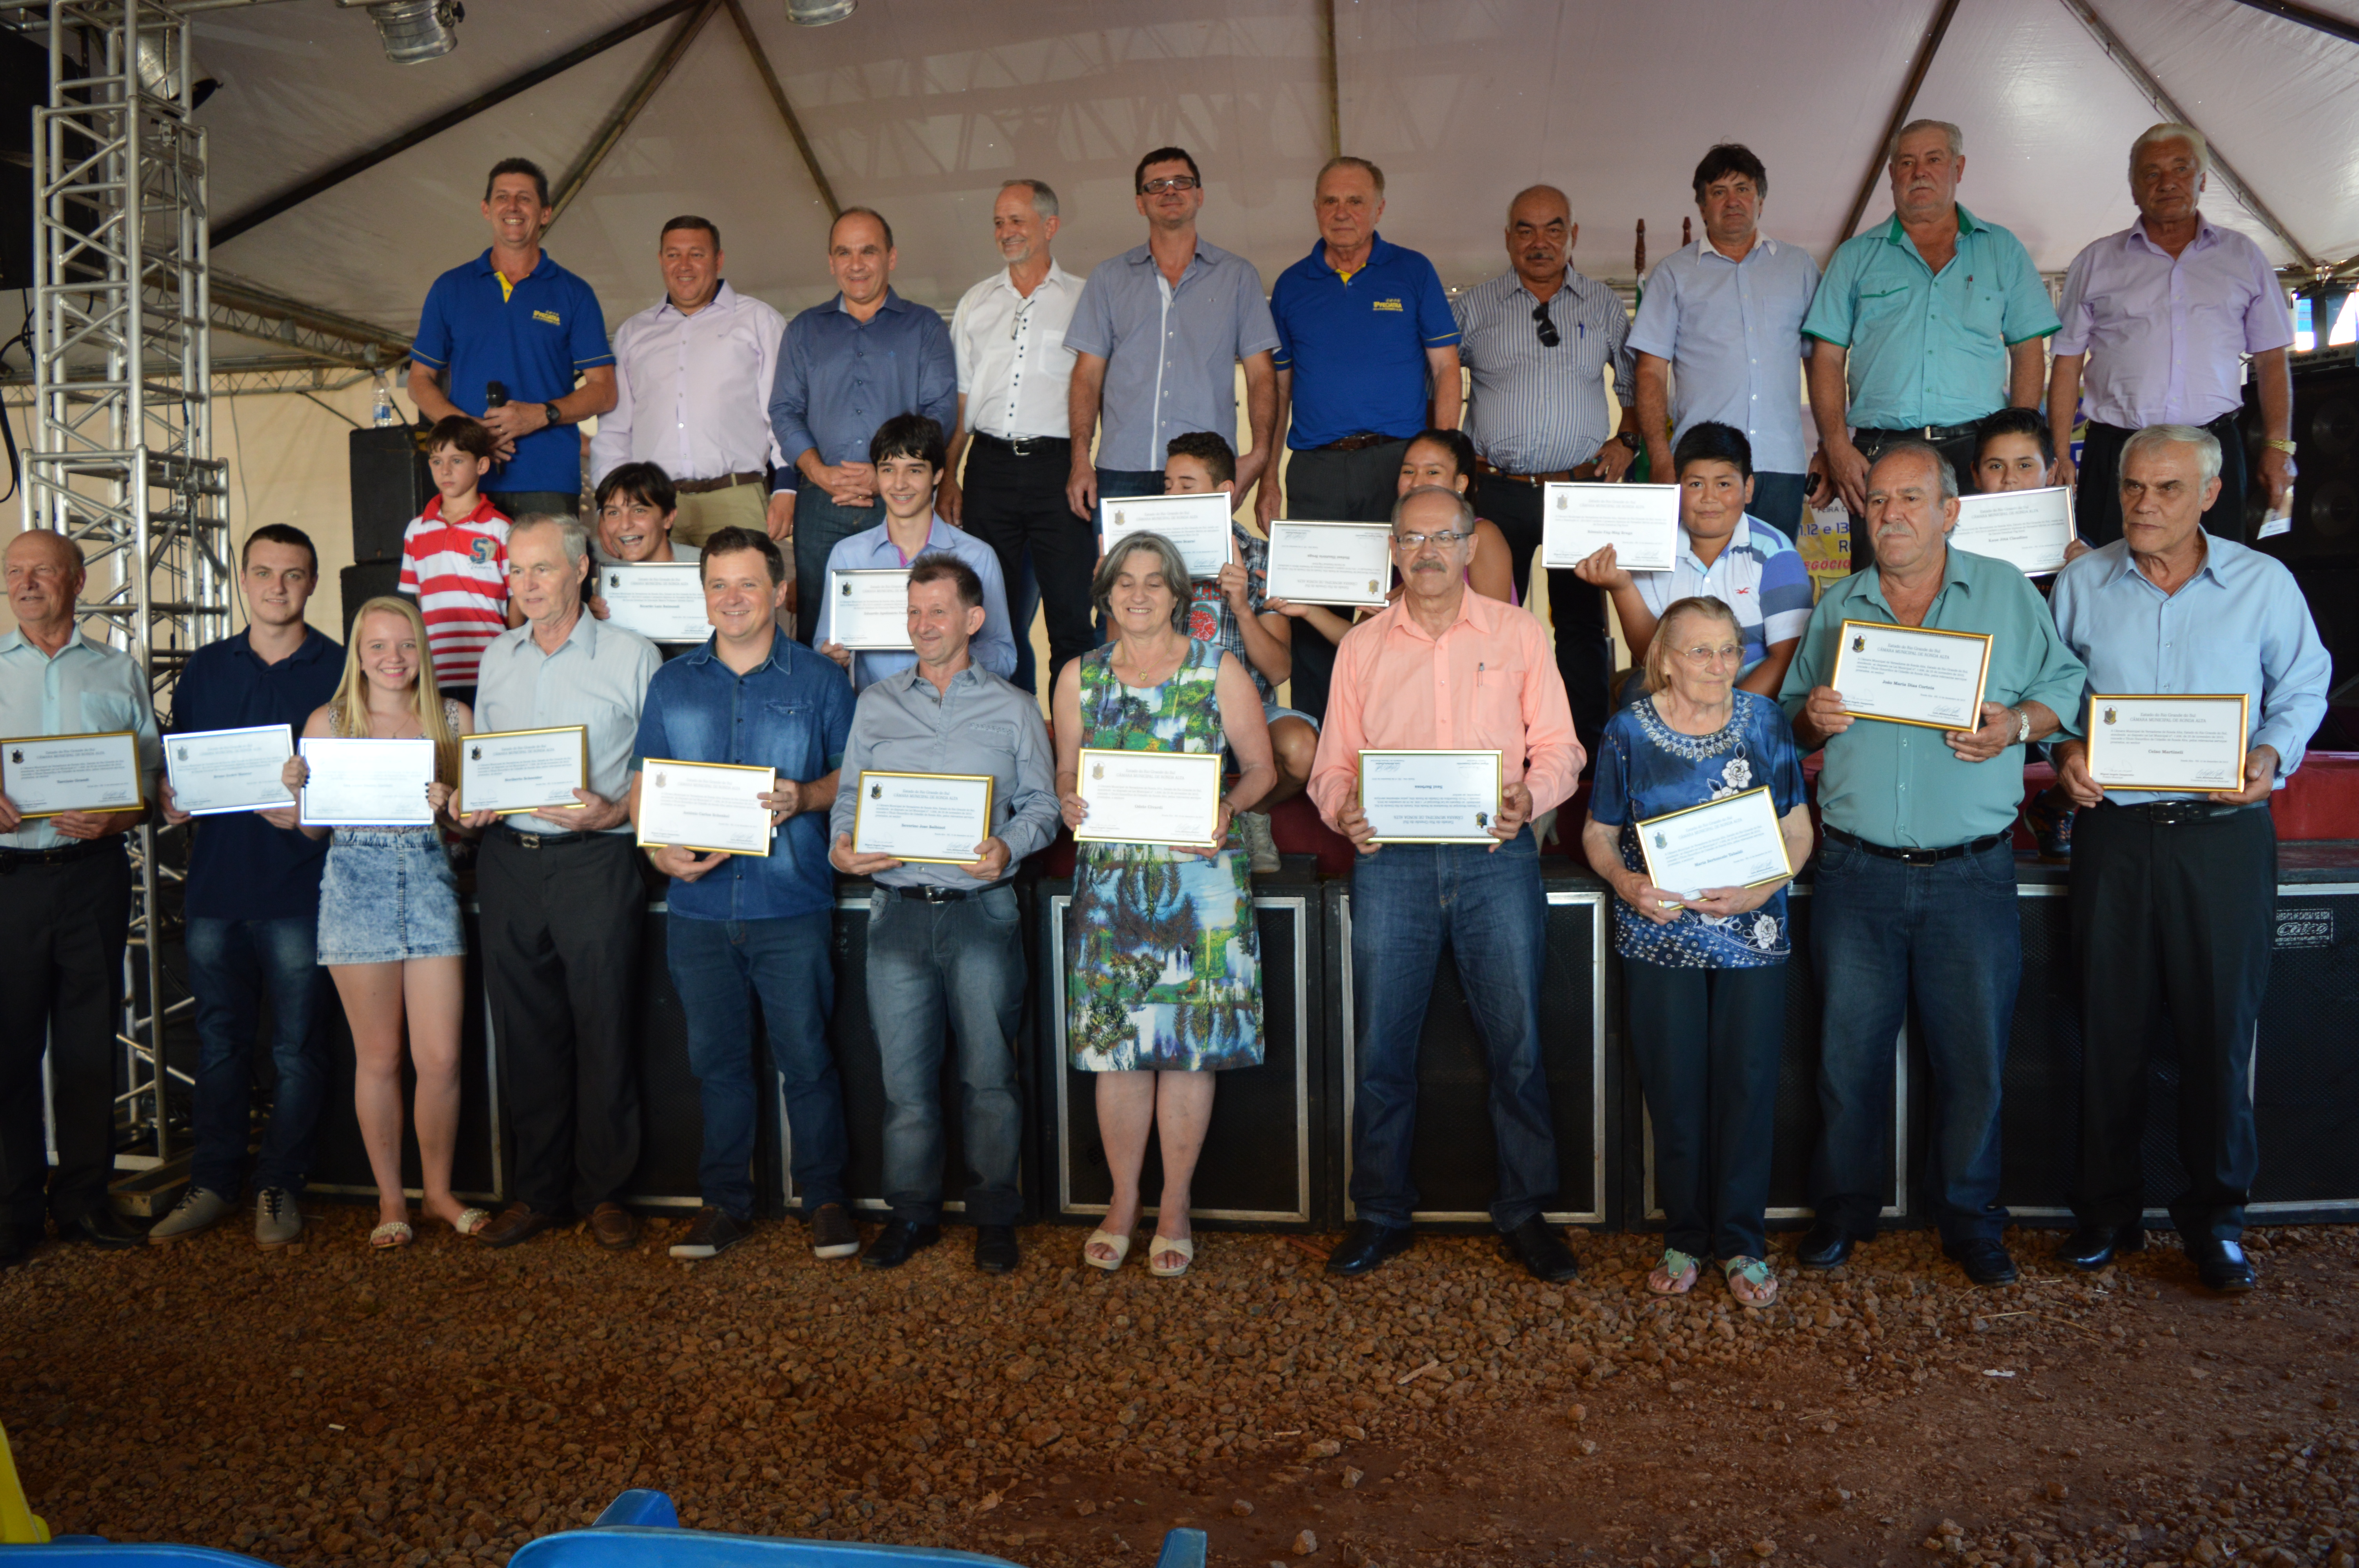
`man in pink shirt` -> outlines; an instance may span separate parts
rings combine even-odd
[[[1579,1271],[1572,1254],[1541,1213],[1559,1189],[1555,1138],[1539,1046],[1538,994],[1547,910],[1530,819],[1571,796],[1584,759],[1546,632],[1528,611],[1472,592],[1464,583],[1476,518],[1463,499],[1449,489],[1421,486],[1401,498],[1393,514],[1395,561],[1407,586],[1397,602],[1353,630],[1339,647],[1325,723],[1307,791],[1325,820],[1360,849],[1353,886],[1352,948],[1357,1065],[1351,1195],[1359,1217],[1326,1267],[1341,1276],[1364,1273],[1408,1247],[1418,1198],[1409,1170],[1418,1097],[1417,1048],[1442,946],[1449,942],[1487,1050],[1499,1184],[1490,1214],[1511,1250],[1537,1278],[1562,1281]],[[1487,842],[1380,843],[1359,793],[1362,750],[1497,751],[1502,784],[1495,811],[1475,819]]]

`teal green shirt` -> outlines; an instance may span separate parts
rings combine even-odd
[[[1979,420],[2007,403],[2007,347],[2056,333],[2061,326],[2044,285],[2021,243],[2008,230],[1982,222],[1959,204],[1957,251],[1938,275],[1931,271],[1895,215],[1886,225],[1846,241],[1833,255],[1802,324],[1803,333],[1848,350],[1849,425],[1864,430],[1962,425]]]
[[[1960,760],[1938,729],[1862,718],[1827,742],[1817,795],[1823,823],[1875,843],[1894,848],[1944,848],[2009,829],[2024,795],[2024,750],[2015,746],[1979,764]],[[2085,670],[2057,631],[2045,602],[2021,571],[2004,562],[1950,548],[1943,584],[1920,624],[1928,628],[1988,633],[1994,637],[1984,699],[2010,706],[2036,700],[2059,715],[2063,736],[2076,736]],[[1819,601],[1785,677],[1779,698],[1790,719],[1799,719],[1810,690],[1829,683],[1843,621],[1898,623],[1882,592],[1880,572],[1872,567],[1836,583]]]

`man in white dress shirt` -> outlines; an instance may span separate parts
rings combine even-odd
[[[1068,395],[1074,359],[1063,343],[1083,282],[1054,263],[1049,246],[1060,226],[1058,198],[1044,181],[1017,178],[1003,184],[993,214],[995,240],[1007,265],[968,289],[954,311],[951,333],[958,370],[959,425],[940,495],[942,514],[990,546],[1000,559],[1016,643],[1016,686],[1037,690],[1029,631],[1036,607],[1046,600],[1051,672],[1097,643],[1089,590],[1097,551],[1094,529],[1072,513],[1064,493],[1071,456]],[[968,457],[963,486],[958,481],[962,453]]]
[[[704,218],[685,215],[669,220],[660,233],[658,258],[667,288],[666,300],[626,319],[614,335],[617,404],[600,418],[591,449],[593,482],[626,462],[654,462],[670,476],[680,503],[673,538],[692,549],[723,525],[765,529],[774,539],[792,535],[794,471],[778,451],[767,415],[767,401],[785,319],[762,300],[736,293],[722,276],[723,258],[716,225]],[[774,472],[780,488],[764,497]]]

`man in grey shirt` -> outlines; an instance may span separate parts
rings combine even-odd
[[[1025,992],[1026,965],[1012,871],[1025,857],[1050,842],[1060,821],[1048,735],[1035,697],[972,663],[968,646],[984,622],[983,584],[972,567],[950,555],[925,554],[909,569],[908,624],[918,664],[865,687],[854,711],[832,815],[832,863],[841,871],[875,880],[868,932],[867,993],[887,1098],[884,1159],[891,1221],[863,1255],[867,1267],[895,1268],[939,1240],[944,1153],[939,1091],[946,1025],[956,1043],[964,1104],[963,1158],[972,1174],[964,1195],[978,1269],[997,1274],[1016,1268],[1021,1118],[1016,1041]],[[991,776],[991,828],[968,864],[915,863],[853,849],[868,771]]]
[[[511,1247],[573,1216],[587,1219],[593,1240],[611,1251],[632,1248],[636,1224],[616,1198],[638,1162],[641,1125],[636,1064],[632,1054],[634,995],[647,900],[627,815],[630,762],[646,693],[661,656],[647,638],[586,612],[582,598],[590,567],[588,529],[576,518],[527,514],[512,526],[508,545],[509,593],[527,621],[496,637],[482,654],[474,710],[478,734],[582,726],[587,752],[586,787],[571,791],[577,803],[504,816],[487,809],[470,813],[464,825],[486,833],[477,867],[484,970],[506,1104],[516,1137],[515,1201],[478,1233],[486,1246]]]

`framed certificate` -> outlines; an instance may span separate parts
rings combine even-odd
[[[994,783],[991,775],[962,775],[865,771],[860,774],[853,847],[855,853],[888,855],[904,862],[968,865],[977,859],[976,846],[989,837]]]
[[[193,816],[284,807],[296,802],[283,784],[284,765],[294,753],[291,726],[285,723],[230,730],[176,733],[163,743],[166,770],[176,808]]]
[[[487,810],[508,816],[552,806],[581,807],[573,790],[586,787],[588,761],[585,726],[473,734],[461,740],[460,788],[452,810],[459,816]]]
[[[2086,726],[2087,764],[2093,782],[2107,789],[2146,789],[2181,792],[2238,791],[2243,787],[2247,733],[2248,698],[2243,694],[2199,695],[2092,695]]]
[[[0,741],[0,788],[25,819],[47,817],[74,811],[116,811],[146,808],[136,733],[126,731],[57,736],[26,737]]]
[[[636,840],[641,848],[677,846],[699,852],[768,856],[774,832],[769,812],[759,797],[775,790],[776,770],[753,766],[647,759],[641,772]]]
[[[851,650],[910,651],[914,647],[908,632],[908,567],[841,570],[830,573],[826,640]]]
[[[1675,484],[1641,484],[1552,482],[1544,486],[1542,557],[1546,567],[1569,568],[1609,544],[1615,547],[1617,566],[1627,571],[1664,571],[1677,566],[1680,488]]]
[[[426,792],[436,777],[435,744],[429,739],[304,738],[299,744],[310,775],[300,795],[300,821],[307,826],[426,826],[435,820]]]
[[[1361,805],[1374,831],[1374,843],[1462,843],[1489,845],[1496,842],[1488,830],[1495,820],[1502,789],[1502,753],[1495,750],[1363,750],[1359,754]]]
[[[2031,578],[2053,573],[2063,566],[2065,551],[2076,535],[2071,490],[2063,486],[1962,496],[1959,515],[1949,543],[1968,552],[2006,561]]]
[[[1266,596],[1294,602],[1329,606],[1385,606],[1392,574],[1392,530],[1388,524],[1272,520],[1268,532]]]
[[[1841,623],[1836,661],[1828,683],[1841,695],[1846,711],[1857,717],[1954,730],[1977,730],[1992,643],[1991,635],[1845,620]]]
[[[1101,503],[1101,555],[1111,555],[1119,540],[1130,533],[1147,532],[1163,535],[1179,549],[1193,579],[1216,578],[1222,567],[1234,559],[1232,512],[1236,497],[1221,492],[1105,500]]]
[[[712,633],[704,605],[701,564],[694,562],[612,564],[599,568],[592,588],[608,607],[610,622],[660,643],[702,643]]]
[[[1794,874],[1769,789],[1759,787],[1638,822],[1636,828],[1650,883],[1690,900],[1713,888],[1749,888],[1784,880]]]
[[[1077,790],[1091,810],[1074,837],[1078,841],[1155,844],[1212,849],[1223,774],[1223,755],[1220,752],[1140,752],[1084,747],[1080,752]]]

